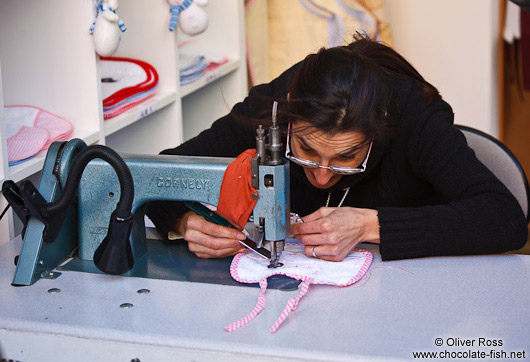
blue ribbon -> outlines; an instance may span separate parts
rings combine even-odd
[[[170,7],[170,11],[171,15],[170,22],[169,31],[173,31],[176,29],[178,17],[181,11],[183,11],[189,7],[193,2],[193,0],[186,0],[184,1],[178,5],[174,5]]]

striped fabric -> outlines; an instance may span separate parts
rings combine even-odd
[[[118,19],[117,23],[121,31],[124,32],[128,29],[127,28],[124,23],[121,19],[122,18],[118,18]]]
[[[105,120],[120,114],[130,109],[143,102],[154,95],[156,93],[157,87],[156,87],[151,90],[131,97],[128,99],[123,101],[125,102],[117,106],[104,111],[104,118]]]
[[[7,149],[9,165],[12,166],[15,162],[19,163],[32,157],[43,149],[49,139],[49,133],[44,129],[32,127],[22,126],[18,132],[7,140]]]
[[[180,66],[179,69],[180,85],[182,86],[193,82],[201,78],[205,73],[205,71],[208,66],[208,62],[204,56],[197,56],[189,58],[184,57],[179,54],[179,64],[183,64],[183,66]]]
[[[126,106],[131,103],[137,102],[137,101],[145,99],[155,94],[158,88],[158,84],[156,86],[147,91],[138,93],[126,98],[112,106],[107,106],[109,107],[104,106],[103,108],[104,112],[110,111],[114,109],[120,108]]]
[[[54,141],[65,141],[69,139],[74,129],[73,125],[64,119],[37,107],[29,106],[6,106],[4,110],[7,138],[7,144],[8,160],[10,165],[14,165],[32,157],[39,152],[48,148]]]
[[[179,14],[190,6],[193,2],[193,0],[185,0],[176,5],[174,5],[170,7],[170,13],[171,13],[169,29],[170,31],[174,31],[176,28]]]

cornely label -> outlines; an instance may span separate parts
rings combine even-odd
[[[155,180],[157,187],[162,188],[192,189],[202,189],[209,190],[209,179],[185,178],[158,177],[157,176]]]

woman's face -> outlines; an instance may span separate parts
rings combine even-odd
[[[366,137],[363,133],[354,131],[339,133],[331,135],[322,132],[310,126],[308,122],[296,121],[291,126],[290,148],[293,155],[299,158],[317,162],[324,166],[359,167],[366,158],[370,144],[370,142],[366,142]],[[327,169],[303,167],[306,176],[311,184],[318,188],[325,189],[334,185],[340,180],[343,175],[335,173]]]

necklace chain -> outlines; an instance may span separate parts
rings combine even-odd
[[[350,187],[348,187],[344,189],[345,192],[342,198],[337,207],[341,207],[344,201],[347,196],[350,189]],[[331,194],[331,190],[328,194],[328,199],[327,197],[326,205],[324,206],[328,207],[329,205]]]

